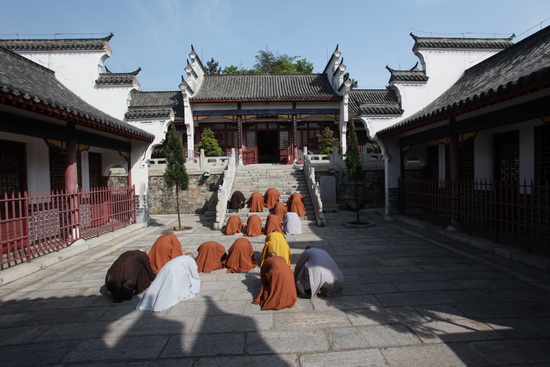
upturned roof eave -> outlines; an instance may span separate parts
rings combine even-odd
[[[190,99],[190,103],[227,103],[250,102],[341,102],[342,98],[329,97],[331,98],[264,98],[248,99],[244,98],[238,99]]]

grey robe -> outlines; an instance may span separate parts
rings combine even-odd
[[[293,212],[289,212],[284,216],[283,225],[283,230],[286,234],[291,235],[301,234],[302,232],[302,228],[300,219],[297,213]]]
[[[302,296],[309,295],[306,291],[310,290],[312,298],[320,291],[322,295],[329,296],[333,296],[339,292],[342,288],[344,276],[337,265],[326,251],[318,248],[311,248],[304,251],[296,264],[294,273],[298,295]]]

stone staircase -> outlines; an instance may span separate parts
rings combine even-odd
[[[248,200],[253,192],[259,192],[263,195],[268,188],[276,188],[281,195],[279,200],[286,204],[288,198],[293,192],[298,192],[304,196],[304,200],[306,211],[306,217],[302,218],[302,225],[316,224],[316,219],[308,188],[307,189],[306,179],[302,170],[297,170],[291,165],[267,164],[255,164],[253,165],[239,166],[237,169],[231,194],[236,191],[241,191]],[[230,216],[238,215],[245,226],[249,216],[256,214],[260,216],[264,225],[267,217],[270,213],[269,209],[265,208],[263,212],[249,212],[249,209],[246,207],[238,210],[228,209],[225,220],[225,224]]]

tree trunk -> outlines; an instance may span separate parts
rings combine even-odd
[[[178,228],[179,230],[182,226],[181,225],[180,211],[179,204],[179,186],[180,185],[176,184],[176,202],[178,218]]]
[[[360,224],[359,214],[360,206],[360,201],[358,191],[358,181],[359,180],[355,179],[355,189],[356,207],[356,218],[357,224]]]

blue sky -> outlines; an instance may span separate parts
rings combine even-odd
[[[143,68],[138,77],[142,90],[177,90],[192,44],[204,63],[213,58],[223,66],[234,65],[252,69],[257,51],[266,49],[276,54],[286,54],[306,59],[314,64],[314,72],[322,72],[330,55],[338,45],[351,78],[357,80],[360,88],[384,88],[390,78],[386,66],[396,69],[409,69],[418,61],[412,52],[413,41],[409,34],[426,37],[507,37],[516,33],[516,42],[550,24],[550,1],[544,0],[312,0],[85,0],[0,0],[1,9],[0,38],[45,38],[102,37],[112,32],[114,36],[110,42],[113,53],[105,64],[112,72],[125,72]]]

